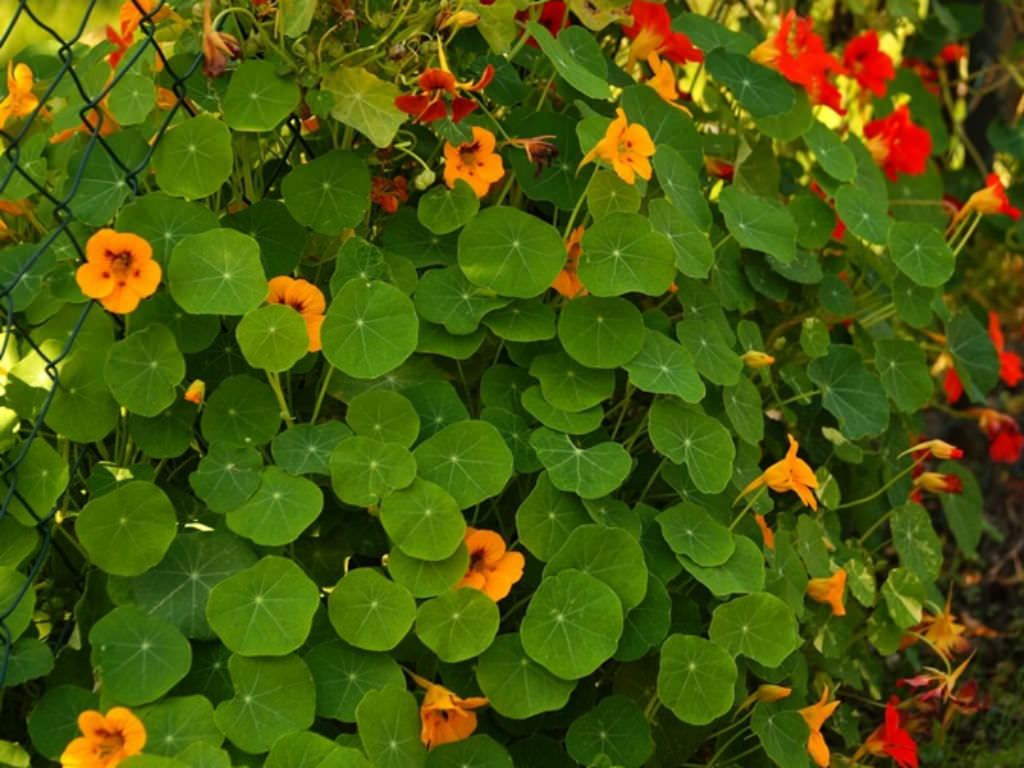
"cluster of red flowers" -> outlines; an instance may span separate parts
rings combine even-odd
[[[855,79],[861,87],[872,92],[879,98],[884,97],[888,81],[892,79],[895,75],[892,59],[880,50],[878,36],[874,30],[869,30],[851,40],[844,49],[843,62],[847,74]]]
[[[918,175],[925,172],[932,147],[931,137],[927,130],[912,122],[910,112],[906,105],[901,105],[886,117],[868,122],[864,129],[868,148],[876,162],[880,166],[891,181],[897,181],[899,174]]]

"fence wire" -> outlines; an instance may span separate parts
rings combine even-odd
[[[99,91],[92,93],[77,67],[94,47],[81,44],[85,35],[99,25],[94,18],[98,0],[85,0],[74,32],[66,38],[47,22],[53,11],[42,12],[29,0],[18,0],[0,38],[0,50],[13,59],[17,51],[9,50],[17,25],[32,25],[57,46],[56,53],[60,63],[34,111],[22,120],[16,132],[0,129],[0,138],[7,167],[0,180],[0,200],[13,201],[4,193],[17,181],[24,181],[40,199],[49,202],[45,232],[13,274],[0,285],[0,314],[3,323],[0,344],[0,360],[5,359],[11,344],[24,355],[34,355],[41,361],[47,392],[30,425],[21,420],[18,435],[20,442],[0,458],[0,519],[1,523],[14,506],[29,513],[39,538],[27,570],[20,566],[25,580],[9,604],[0,604],[0,690],[5,684],[12,655],[13,637],[7,621],[23,596],[32,589],[52,553],[64,560],[72,573],[79,571],[66,548],[67,542],[55,537],[59,510],[63,509],[86,450],[78,450],[67,472],[70,479],[49,509],[37,509],[19,486],[18,470],[35,440],[46,440],[44,422],[55,395],[61,388],[60,364],[69,356],[90,311],[103,311],[88,301],[83,307],[61,349],[48,351],[30,337],[31,325],[15,311],[15,291],[30,275],[45,253],[64,236],[81,259],[85,259],[84,244],[70,203],[80,190],[89,160],[97,153],[104,153],[116,166],[133,199],[140,192],[140,180],[160,142],[181,109],[189,115],[196,113],[186,97],[186,81],[204,64],[201,52],[189,58],[183,68],[179,56],[175,67],[157,39],[155,21],[168,4],[167,0],[157,0],[152,6],[144,0],[130,0],[142,17],[136,31],[140,36]],[[141,57],[156,55],[161,80],[175,96],[140,161],[132,163],[119,156],[102,132],[106,117],[101,104]],[[68,182],[59,193],[45,178],[36,177],[21,156],[33,125],[48,118],[47,106],[57,90],[69,81],[84,103],[78,111],[88,137],[76,167],[68,171]],[[278,160],[268,187],[280,176],[288,158],[298,144],[308,157],[313,154],[301,135],[300,119],[293,114],[284,124],[291,137]],[[45,639],[54,654],[67,642],[75,625],[72,620],[56,621]],[[79,576],[78,593],[84,592],[84,576]]]

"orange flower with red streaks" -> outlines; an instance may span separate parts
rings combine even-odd
[[[313,284],[303,279],[296,279],[289,276],[279,276],[271,279],[268,283],[269,292],[266,301],[270,304],[280,304],[289,306],[299,312],[306,325],[309,342],[308,350],[313,353],[321,349],[320,330],[323,322],[326,305],[324,294]]]
[[[76,281],[83,293],[90,298],[98,299],[109,312],[124,314],[134,311],[142,299],[152,295],[158,287],[162,274],[160,264],[153,260],[151,245],[137,234],[119,232],[107,228],[100,230],[90,237],[86,245],[86,263],[81,265],[76,272]]]
[[[456,80],[454,74],[447,69],[446,62],[442,58],[442,68],[426,69],[417,79],[418,92],[413,94],[403,94],[396,97],[395,104],[399,109],[412,117],[414,122],[429,123],[450,116],[453,123],[457,123],[477,108],[476,99],[460,96],[459,91],[480,92],[490,83],[494,75],[494,67],[488,64],[479,80],[462,82]]]
[[[825,50],[823,39],[813,31],[812,19],[797,16],[794,9],[782,16],[779,31],[756,47],[750,54],[751,58],[765,66],[775,69],[789,81],[802,87],[806,90],[812,104],[824,104],[839,114],[845,114],[838,89],[829,79],[830,75],[845,74],[844,69],[837,58]]]
[[[472,126],[472,141],[455,145],[445,142],[444,149],[445,162],[444,181],[449,188],[454,188],[456,180],[461,179],[469,184],[478,198],[484,197],[488,192],[492,184],[502,178],[505,172],[501,155],[495,152],[496,140],[494,134],[482,127]]]
[[[895,73],[892,59],[880,49],[877,32],[873,29],[865,32],[849,41],[843,51],[843,64],[848,75],[854,78],[861,87],[872,92],[879,98],[884,97],[888,81],[894,79]]]
[[[685,34],[672,31],[670,15],[667,8],[661,3],[634,0],[630,7],[631,24],[622,28],[625,35],[631,39],[631,43],[627,68],[631,69],[637,61],[646,60],[652,53],[662,55],[675,63],[696,62],[703,62],[703,53],[695,47]]]
[[[513,585],[522,578],[525,561],[524,556],[518,552],[509,552],[503,538],[495,531],[467,527],[465,541],[470,557],[468,570],[461,580],[454,588],[468,587],[480,590],[496,602],[507,596]]]
[[[472,710],[488,705],[488,700],[483,697],[461,698],[445,687],[431,682],[417,675],[410,673],[414,681],[426,691],[420,706],[421,726],[421,741],[429,750],[437,746],[466,739],[477,729],[477,716]]]
[[[128,708],[114,707],[105,715],[95,710],[87,710],[78,715],[78,726],[83,735],[71,741],[61,755],[60,760],[62,768],[113,768],[126,758],[141,753],[147,738],[145,726]]]
[[[561,295],[569,299],[579,296],[585,296],[588,292],[580,280],[577,272],[579,259],[582,253],[581,241],[584,231],[584,226],[579,226],[572,231],[568,240],[565,244],[567,256],[564,267],[555,278],[551,286]]]
[[[899,174],[920,175],[926,171],[928,158],[931,154],[932,142],[931,137],[927,130],[913,122],[907,105],[900,105],[889,116],[868,122],[864,129],[867,147],[876,163],[891,181],[897,181]]]

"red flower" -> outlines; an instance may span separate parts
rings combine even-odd
[[[536,19],[537,23],[546,28],[553,37],[557,37],[560,31],[569,25],[569,21],[566,3],[562,0],[548,0],[542,7],[539,15]],[[524,22],[531,19],[531,12],[527,10],[516,12],[515,19]],[[525,44],[535,48],[539,48],[538,42],[531,36]]]
[[[1019,459],[1024,445],[1024,437],[1016,420],[1008,414],[1003,414],[991,409],[979,409],[970,413],[977,416],[979,425],[989,441],[989,453],[991,460],[1014,465]]]
[[[890,756],[900,768],[918,768],[917,746],[909,732],[901,727],[900,713],[896,707],[897,700],[894,695],[886,706],[884,724],[871,733],[855,757],[855,762],[864,752],[881,757]]]
[[[812,104],[823,104],[830,107],[838,114],[845,114],[838,89],[829,79],[829,73],[845,74],[843,67],[836,57],[826,51],[823,39],[813,31],[812,19],[798,17],[795,11],[791,10],[782,17],[779,31],[772,37],[759,44],[750,54],[751,58],[766,66],[776,69],[788,80],[805,88]]]
[[[926,171],[928,158],[931,154],[932,142],[930,135],[924,128],[913,123],[907,105],[901,105],[887,117],[869,122],[864,129],[867,145],[876,163],[880,166],[891,181],[897,181],[898,174],[919,175]]]
[[[107,60],[113,70],[117,68],[119,62],[133,42],[133,33],[130,28],[124,29],[120,32],[110,25],[106,25],[106,37],[108,41],[115,45],[117,49],[108,55]]]
[[[400,204],[408,201],[408,186],[406,178],[402,176],[397,176],[391,179],[380,177],[372,178],[371,195],[371,201],[391,215],[396,212]]]
[[[827,203],[833,210],[835,222],[833,230],[831,234],[831,239],[841,241],[846,231],[846,225],[835,211],[834,201],[828,197],[824,190],[813,180],[810,182],[810,190],[816,195]],[[844,325],[849,326],[851,322],[843,321]]]
[[[895,74],[892,59],[879,49],[878,37],[875,30],[868,30],[850,41],[844,50],[843,63],[849,75],[855,78],[860,86],[875,93],[878,98],[884,97],[886,90],[886,81],[893,79]]]
[[[966,56],[966,49],[964,45],[955,43],[951,43],[943,47],[939,54],[939,58],[943,61],[949,63],[957,61]]]
[[[459,95],[458,90],[466,90],[476,92],[482,91],[491,81],[494,75],[494,66],[488,65],[477,82],[457,82],[453,74],[445,68],[425,70],[418,79],[419,94],[403,94],[395,98],[395,105],[404,112],[412,116],[415,122],[427,123],[445,118],[449,113],[449,101],[445,97],[449,97],[451,102],[451,121],[457,123],[476,108],[476,101]]]
[[[637,60],[646,60],[651,53],[656,53],[676,63],[684,63],[688,61],[699,62],[703,61],[703,53],[695,47],[685,34],[673,32],[671,28],[671,19],[667,8],[659,3],[634,0],[630,8],[633,23],[622,30],[632,40],[627,68],[631,69]]]
[[[988,329],[989,335],[999,356],[1000,366],[1000,378],[1008,387],[1016,387],[1024,377],[1021,366],[1021,359],[1017,354],[1005,351],[1005,340],[1001,329],[998,315],[990,310]]]

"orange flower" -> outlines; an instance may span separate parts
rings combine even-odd
[[[7,72],[7,94],[0,103],[0,130],[4,127],[8,119],[12,117],[23,117],[32,113],[39,106],[39,100],[33,92],[34,82],[34,76],[30,68],[25,63],[19,63],[15,66],[13,59],[8,61]]]
[[[811,489],[818,488],[819,484],[809,465],[796,456],[800,445],[791,435],[787,435],[789,443],[789,448],[784,459],[768,467],[760,476],[743,489],[739,498],[765,485],[777,492],[794,491],[806,506],[817,509],[817,500]]]
[[[470,711],[487,705],[488,700],[482,697],[460,698],[445,687],[410,673],[416,683],[426,691],[420,707],[421,723],[421,740],[428,749],[444,744],[462,740],[471,735],[476,730],[477,720],[475,713]]]
[[[104,715],[94,710],[86,710],[78,716],[78,725],[83,735],[71,741],[60,757],[62,768],[112,768],[128,757],[141,753],[146,741],[145,725],[128,709],[123,707],[114,707]]]
[[[156,23],[170,16],[177,20],[182,20],[180,16],[174,12],[169,3],[158,0],[127,0],[119,7],[119,24],[122,32],[130,33],[139,27],[144,18]],[[154,8],[158,3],[160,7],[154,14]]]
[[[61,143],[71,138],[78,133],[89,135],[98,132],[99,137],[106,137],[120,130],[120,126],[108,106],[109,94],[100,101],[98,105],[90,108],[80,125],[74,128],[65,129],[50,137],[49,143]]]
[[[667,103],[689,114],[690,110],[677,102],[682,95],[678,88],[678,82],[671,64],[660,59],[657,53],[651,53],[647,58],[648,64],[652,70],[652,77],[647,81],[647,85],[654,89]]]
[[[624,110],[619,107],[616,111],[617,117],[609,124],[605,135],[591,151],[581,160],[580,167],[598,158],[610,163],[618,176],[627,183],[633,184],[637,174],[646,180],[651,178],[652,168],[648,158],[654,154],[655,147],[646,128],[639,124],[629,124]]]
[[[772,551],[775,551],[775,538],[774,531],[767,525],[766,518],[760,514],[754,514],[755,520],[761,532],[765,548]]]
[[[844,596],[847,574],[845,570],[840,568],[830,578],[814,578],[809,580],[806,591],[809,597],[817,602],[830,604],[834,616],[845,616]]]
[[[738,709],[742,711],[747,708],[755,702],[766,703],[771,703],[785,698],[792,694],[792,688],[770,684],[762,684],[741,703]]]
[[[206,386],[204,381],[200,379],[196,379],[190,383],[184,394],[184,399],[189,402],[200,405],[204,402]]]
[[[983,188],[971,194],[966,203],[957,213],[950,224],[951,228],[958,223],[971,212],[976,211],[982,215],[1003,214],[1008,216],[1015,221],[1020,220],[1022,213],[1020,209],[1013,206],[1007,197],[1005,186],[997,173],[990,173],[987,177]]]
[[[825,722],[839,705],[839,701],[827,702],[829,690],[826,686],[821,698],[817,703],[798,710],[810,728],[810,734],[807,746],[807,751],[817,765],[823,768],[827,768],[830,762],[830,751],[820,730]]]
[[[502,178],[505,173],[501,156],[494,151],[496,142],[494,134],[480,126],[472,126],[473,142],[461,143],[457,147],[445,141],[444,150],[445,161],[444,180],[448,188],[454,188],[456,180],[461,179],[465,181],[471,186],[478,198],[484,197],[492,184]]]
[[[771,366],[775,361],[774,357],[763,352],[755,350],[749,350],[739,357],[748,367],[756,369]]]
[[[241,54],[241,49],[237,39],[232,35],[218,31],[213,27],[211,10],[212,0],[204,0],[203,6],[202,41],[202,50],[205,61],[204,66],[204,73],[209,77],[217,77],[225,71],[229,59],[237,58]]]
[[[315,352],[321,349],[320,331],[324,318],[326,303],[323,293],[313,284],[303,279],[297,279],[287,276],[277,276],[268,282],[269,292],[266,303],[287,305],[299,312],[305,322],[309,339],[309,352]]]
[[[86,263],[81,265],[76,272],[76,280],[83,293],[88,297],[99,300],[107,311],[121,314],[130,313],[136,309],[141,299],[148,297],[156,291],[162,275],[161,267],[152,257],[152,248],[146,240],[132,233],[121,233],[109,228],[98,230],[86,243]]]
[[[568,240],[565,244],[567,255],[565,265],[552,282],[552,287],[561,295],[570,299],[580,296],[586,296],[588,292],[578,277],[577,270],[579,258],[582,252],[581,239],[584,232],[584,226],[579,226],[572,231]]]
[[[525,559],[521,552],[507,552],[505,540],[496,532],[467,527],[465,540],[470,556],[469,568],[463,578],[454,588],[471,587],[482,591],[496,602],[507,596],[512,586],[522,578]]]

